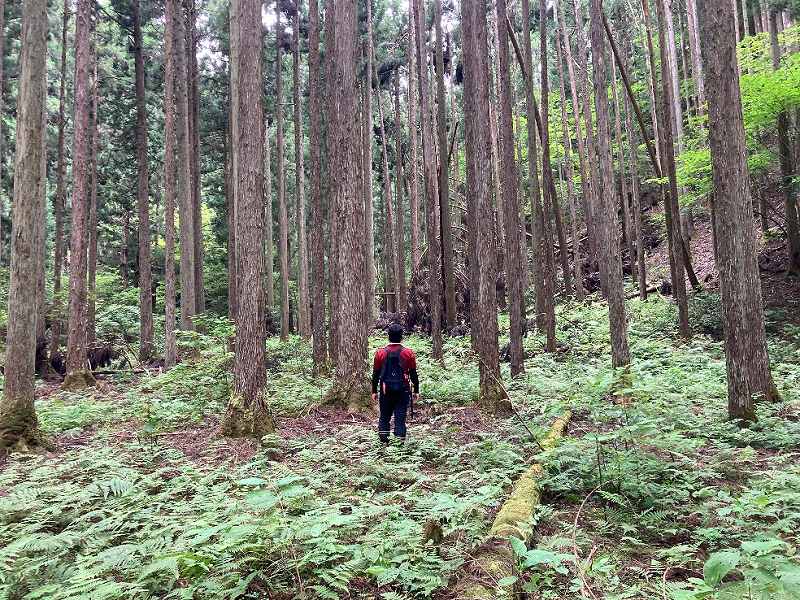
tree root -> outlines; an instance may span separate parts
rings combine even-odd
[[[74,392],[83,390],[96,385],[96,381],[92,373],[87,370],[81,370],[67,373],[61,388],[66,391]]]
[[[542,465],[536,462],[519,478],[510,496],[500,509],[485,541],[478,549],[469,567],[470,573],[456,584],[457,597],[466,600],[493,600],[513,597],[512,588],[498,588],[497,581],[515,574],[516,559],[508,538],[515,537],[529,544],[533,531],[531,524],[534,513],[540,502],[540,482],[544,473]],[[564,434],[572,412],[568,410],[554,422],[550,430],[541,442],[541,446],[546,450],[553,448]]]

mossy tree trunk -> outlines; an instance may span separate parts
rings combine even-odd
[[[46,0],[30,0],[23,4],[19,87],[12,218],[11,261],[8,309],[8,331],[6,341],[4,390],[0,406],[0,450],[18,444],[23,447],[37,443],[39,437],[38,426],[34,403],[34,377],[38,307],[30,299],[30,286],[43,272],[44,267],[39,250],[43,247],[45,225],[43,220],[46,188],[45,151],[46,70],[47,6]]]

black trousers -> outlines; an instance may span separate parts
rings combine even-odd
[[[409,389],[401,392],[391,392],[384,394],[382,391],[379,396],[379,405],[380,411],[378,427],[379,436],[382,441],[388,441],[390,430],[390,420],[394,415],[394,435],[400,439],[404,439],[406,435],[406,419],[407,413],[411,400],[411,393]]]

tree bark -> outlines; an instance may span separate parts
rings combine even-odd
[[[152,288],[150,236],[149,196],[148,146],[147,137],[147,115],[145,91],[145,76],[141,25],[140,0],[133,0],[132,6],[134,38],[135,80],[137,114],[136,137],[136,145],[138,176],[137,185],[138,237],[140,333],[139,358],[144,363],[151,358],[153,350],[153,320],[151,294]]]
[[[442,360],[441,301],[441,256],[439,238],[440,229],[439,198],[435,151],[433,142],[434,130],[433,116],[428,89],[428,80],[426,50],[423,36],[424,12],[422,0],[410,0],[413,4],[414,10],[417,56],[417,73],[419,84],[419,96],[420,104],[424,175],[426,194],[426,221],[427,253],[429,269],[429,282],[431,317],[432,355],[435,360]]]
[[[230,26],[236,30],[237,49],[235,53],[236,66],[234,82],[237,102],[233,107],[236,126],[232,148],[237,157],[236,195],[239,205],[236,214],[237,243],[239,251],[238,296],[239,307],[236,332],[234,367],[234,388],[224,416],[221,428],[224,435],[260,437],[274,430],[274,424],[266,403],[266,364],[263,281],[264,271],[263,240],[264,231],[262,146],[264,129],[262,74],[263,41],[260,0],[233,0],[234,9]]]
[[[43,0],[30,0],[22,3],[22,22],[14,182],[14,194],[12,211],[11,261],[8,308],[8,330],[6,340],[4,389],[0,407],[0,447],[5,449],[17,446],[23,449],[30,445],[36,445],[40,439],[34,401],[34,373],[36,348],[37,306],[30,301],[30,284],[44,268],[39,252],[45,238],[43,217],[45,206],[46,178],[44,155],[46,150],[44,122],[46,113],[47,75],[47,2]]]
[[[638,146],[635,139],[632,124],[630,102],[626,96],[625,100],[626,114],[626,131],[629,145],[631,171],[633,224],[634,229],[639,293],[640,299],[647,300],[647,289],[645,255],[642,233],[641,196],[638,169]]]
[[[619,101],[616,71],[614,62],[612,59],[612,86],[612,100],[614,108],[614,124],[617,147],[617,154],[620,184],[622,219],[624,231],[624,237],[628,250],[631,267],[631,273],[633,274],[635,258],[633,229],[628,192],[628,183],[626,175],[625,152],[623,143],[622,130],[621,106]]]
[[[547,243],[542,195],[539,178],[537,128],[538,110],[534,94],[532,76],[533,70],[531,37],[529,33],[523,36],[525,71],[528,75],[525,87],[527,120],[529,193],[531,194],[532,214],[532,233],[534,249],[533,273],[536,309],[536,317],[537,329],[546,335],[546,347],[548,351],[556,351],[554,299],[553,294],[553,263],[552,244]],[[522,0],[523,32],[530,32],[530,0]]]
[[[789,133],[790,124],[789,116],[785,110],[778,115],[777,126],[780,168],[781,174],[781,187],[784,198],[785,214],[789,260],[789,272],[800,273],[800,221],[798,217],[797,198],[794,181],[796,171]],[[771,55],[773,67],[777,72],[781,67],[781,50],[778,39],[776,10],[772,9],[769,13],[769,28]]]
[[[600,241],[601,269],[606,270],[612,350],[612,363],[615,368],[626,367],[631,362],[627,336],[627,323],[622,275],[622,268],[618,240],[615,231],[616,218],[612,197],[613,181],[608,112],[607,82],[608,78],[602,16],[603,16],[601,0],[591,0],[590,21],[593,71],[595,79],[595,109],[597,117],[597,126],[596,147],[601,179],[600,203],[597,214],[601,232]]]
[[[441,217],[442,272],[444,284],[445,321],[447,328],[451,328],[457,325],[457,314],[454,269],[454,259],[449,180],[449,149],[447,141],[447,121],[444,76],[444,43],[442,25],[442,0],[434,0],[434,21],[436,37],[435,63],[436,69],[437,123],[437,131],[439,151],[439,193]]]
[[[403,184],[404,180],[402,142],[402,125],[400,107],[400,78],[399,69],[395,72],[394,85],[395,133],[395,163],[396,173],[395,177],[396,187],[396,202],[395,221],[396,231],[395,235],[396,249],[396,263],[395,270],[397,278],[397,288],[398,292],[397,305],[397,311],[401,313],[407,310],[407,288],[405,250],[404,198]]]
[[[196,25],[197,21],[197,10],[195,0],[187,0],[187,60],[189,80],[189,115],[191,136],[190,140],[191,158],[192,215],[194,253],[194,271],[196,312],[201,313],[205,311],[205,289],[203,271],[204,267],[203,246],[202,205],[200,181],[199,103],[199,73],[197,57],[198,37]]]
[[[670,256],[672,288],[674,297],[678,305],[679,317],[679,325],[681,336],[688,339],[692,334],[688,319],[688,309],[685,276],[684,256],[681,251],[682,237],[680,226],[680,215],[678,205],[678,192],[675,163],[674,127],[668,127],[669,123],[674,123],[677,117],[672,114],[674,91],[672,87],[674,80],[670,71],[670,59],[668,55],[665,20],[667,20],[664,0],[656,0],[659,23],[659,45],[661,49],[662,78],[661,111],[661,157],[662,175],[669,178],[669,186],[665,196],[665,212],[668,244]]]
[[[288,340],[289,332],[289,272],[288,239],[288,211],[285,188],[284,149],[283,109],[283,61],[280,1],[276,0],[275,8],[276,20],[276,80],[275,103],[276,141],[276,178],[277,188],[279,231],[279,242],[278,246],[281,283],[281,319],[280,336],[282,341]]]
[[[319,53],[320,33],[318,0],[309,0],[309,103],[310,133],[309,137],[311,189],[311,220],[313,224],[311,230],[312,278],[315,283],[312,293],[313,363],[314,374],[319,375],[324,369],[327,362],[327,348],[325,326],[325,272],[324,239],[325,222],[322,201],[322,194],[320,173],[321,165],[321,112],[320,89],[320,57]]]
[[[583,285],[583,277],[578,234],[578,220],[575,199],[572,147],[568,118],[564,63],[564,51],[561,49],[570,43],[565,36],[557,33],[556,46],[558,58],[559,84],[563,143],[565,155],[564,161],[567,184],[567,191],[571,222],[571,228],[573,252],[573,262],[575,273],[575,285],[576,297],[581,301],[585,296]],[[559,15],[559,32],[563,31],[564,26],[561,15]],[[577,136],[581,138],[581,130],[579,121],[576,117],[577,127]]]
[[[92,54],[92,95],[90,119],[91,135],[89,165],[90,196],[87,223],[87,229],[89,233],[87,257],[87,323],[86,327],[87,345],[92,346],[96,340],[96,283],[98,244],[98,204],[97,157],[99,146],[98,111],[98,87],[99,83],[97,58],[93,49]],[[128,233],[130,213],[126,210],[123,217],[123,225],[122,247],[124,251],[124,263],[125,269],[122,286],[127,287],[127,261]]]
[[[760,278],[753,227],[749,177],[746,160],[746,149],[735,42],[733,33],[735,17],[730,10],[711,0],[698,0],[701,50],[705,69],[709,112],[709,140],[711,152],[716,217],[715,222],[724,323],[728,381],[728,407],[730,419],[755,420],[754,398],[759,395],[775,400],[777,394],[770,372],[764,325]]]
[[[64,222],[66,207],[66,159],[65,154],[67,59],[67,38],[69,22],[69,0],[65,0],[63,6],[61,48],[57,156],[57,174],[56,191],[53,199],[54,207],[54,250],[53,273],[53,306],[54,317],[51,329],[51,355],[58,352],[61,344],[63,324],[63,309],[62,286],[64,255]],[[3,38],[4,24],[0,22],[0,115],[2,115],[3,65],[3,55],[4,43]],[[0,0],[0,21],[4,21],[4,0]],[[0,182],[2,179],[3,158],[0,150]],[[0,127],[0,145],[4,137]],[[0,248],[2,248],[2,241],[0,237]]]
[[[352,407],[362,407],[367,399],[367,383],[364,376],[367,338],[363,320],[365,312],[364,267],[364,206],[363,195],[359,194],[355,167],[358,157],[353,140],[357,139],[358,126],[355,93],[356,84],[357,0],[336,0],[327,19],[333,19],[331,37],[326,37],[330,59],[328,75],[333,93],[329,107],[331,171],[333,175],[331,194],[333,211],[337,216],[336,243],[331,246],[335,256],[333,263],[338,272],[336,282],[338,288],[333,313],[337,322],[335,379],[328,400]]]
[[[421,233],[419,207],[419,171],[418,148],[419,106],[417,99],[416,70],[417,55],[416,44],[415,21],[413,17],[413,7],[410,0],[409,9],[410,14],[409,23],[409,39],[408,54],[409,58],[408,77],[408,94],[407,99],[410,154],[409,204],[410,208],[411,230],[412,271],[416,271],[420,267],[421,253]]]
[[[74,104],[73,181],[70,278],[69,317],[65,389],[80,389],[93,383],[94,379],[86,366],[87,318],[87,215],[90,199],[90,147],[92,143],[92,134],[90,124],[91,98],[91,76],[90,71],[92,59],[90,32],[92,16],[92,2],[88,0],[78,0],[76,14]]]
[[[687,10],[687,25],[689,36],[693,75],[695,82],[697,97],[697,116],[701,118],[704,116],[706,100],[705,95],[705,85],[699,46],[699,32],[697,18],[697,13],[696,0],[686,0]]]
[[[185,27],[180,0],[166,0],[176,2],[173,22],[174,26],[173,41],[172,45],[175,75],[174,81],[175,101],[177,159],[176,163],[177,175],[177,199],[180,227],[180,251],[181,328],[188,331],[194,328],[192,319],[197,312],[194,254],[195,244],[195,230],[193,221],[190,135],[189,126],[188,76]]]
[[[376,282],[373,200],[373,130],[372,93],[375,68],[373,64],[372,1],[368,0],[366,4],[367,16],[367,34],[365,55],[367,63],[364,103],[364,115],[362,148],[363,154],[362,167],[364,174],[365,245],[366,277],[365,283],[366,325],[370,331],[377,317],[375,300]]]
[[[298,258],[298,327],[300,335],[306,339],[311,338],[310,305],[309,295],[308,248],[306,229],[306,214],[304,158],[305,153],[303,127],[300,73],[300,32],[301,4],[298,0],[295,16],[293,20],[293,40],[294,44],[293,63],[294,111],[295,147],[295,171],[296,211],[298,246],[297,254]]]
[[[496,8],[499,21],[498,31],[500,100],[500,152],[502,175],[502,188],[506,244],[506,279],[508,287],[508,300],[510,323],[510,353],[512,378],[524,373],[524,358],[523,339],[525,331],[525,306],[523,282],[521,276],[523,269],[523,260],[520,243],[521,226],[517,180],[518,176],[514,145],[511,89],[511,61],[508,44],[508,30],[504,24],[507,18],[506,0],[497,0]]]
[[[377,86],[376,95],[380,122],[379,129],[381,138],[382,158],[382,174],[384,209],[385,218],[383,235],[384,241],[383,254],[385,291],[388,292],[386,299],[386,311],[392,313],[397,311],[396,305],[397,291],[396,256],[394,236],[394,214],[391,179],[388,156],[389,151],[385,129],[385,116],[382,102],[380,85]]]
[[[164,154],[163,159],[165,207],[165,262],[164,266],[165,282],[165,366],[168,370],[177,363],[176,322],[175,221],[174,217],[177,191],[176,139],[175,56],[175,34],[176,4],[174,0],[165,0],[165,42],[164,46],[165,62],[164,105]],[[231,51],[233,56],[234,43],[232,35]],[[235,19],[232,11],[231,22]]]
[[[475,0],[461,3],[464,73],[464,97],[465,149],[467,172],[467,197],[469,217],[469,254],[473,276],[470,305],[473,337],[479,360],[481,405],[489,412],[497,412],[501,405],[502,397],[499,362],[496,287],[496,267],[491,228],[485,225],[491,222],[492,216],[490,172],[486,168],[491,152],[490,128],[488,63],[486,15],[486,0]]]
[[[647,40],[647,57],[648,71],[650,78],[648,85],[650,96],[651,120],[653,127],[653,139],[656,140],[655,149],[657,162],[661,166],[659,121],[657,113],[658,112],[657,91],[656,61],[653,41],[652,28],[652,19],[649,6],[649,0],[641,0],[643,12],[642,18]]]

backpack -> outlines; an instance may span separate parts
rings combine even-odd
[[[382,368],[380,376],[380,382],[384,393],[393,393],[404,391],[408,388],[406,373],[401,360],[401,354],[404,348],[401,346],[396,350],[391,350],[387,347],[385,348],[386,356]]]

